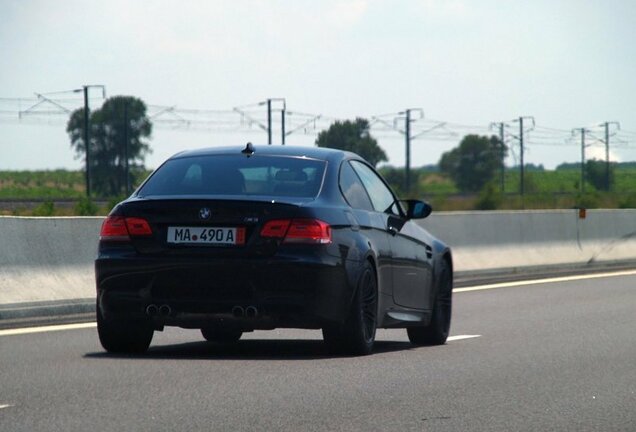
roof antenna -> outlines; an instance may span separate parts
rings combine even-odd
[[[245,148],[245,149],[242,150],[241,153],[246,155],[248,158],[253,155],[255,151],[252,143],[250,142],[248,142]]]

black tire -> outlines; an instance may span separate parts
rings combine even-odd
[[[323,328],[323,338],[328,347],[330,352],[336,354],[367,355],[371,353],[374,345],[377,323],[377,283],[374,270],[370,263],[366,260],[361,272],[348,317],[344,323],[327,326]]]
[[[102,314],[98,303],[97,308],[97,327],[100,343],[105,350],[112,353],[142,353],[147,351],[153,337],[154,330],[150,322],[144,321],[120,320],[105,319]]]
[[[227,329],[220,328],[216,327],[206,327],[201,329],[201,333],[205,340],[211,342],[226,343],[224,344],[236,343],[241,337],[243,332],[239,330]]]
[[[407,328],[407,332],[410,342],[416,345],[426,346],[435,345],[444,345],[448,337],[451,323],[452,303],[452,276],[450,266],[446,259],[442,263],[440,273],[438,280],[438,290],[433,308],[433,311],[430,324],[425,327],[413,327]]]

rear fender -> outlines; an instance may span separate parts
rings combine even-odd
[[[453,263],[452,254],[450,248],[440,242],[436,241],[433,246],[434,251],[433,270],[433,279],[435,282],[435,289],[431,289],[431,305],[433,305],[436,299],[439,289],[440,284],[439,279],[440,275],[440,271],[443,261],[448,261],[450,269],[451,284],[453,280]]]

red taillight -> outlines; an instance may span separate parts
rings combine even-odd
[[[153,234],[150,226],[146,220],[141,218],[126,218],[122,216],[108,216],[103,222],[100,233],[100,240],[119,241],[126,241],[130,239],[130,235],[135,236],[147,236]]]
[[[261,237],[284,238],[284,243],[300,243],[323,244],[331,243],[332,239],[331,234],[331,229],[330,225],[317,219],[294,219],[290,220],[275,220],[267,222],[261,231]]]
[[[100,235],[100,240],[129,240],[129,235],[126,226],[125,218],[121,216],[108,216],[104,221],[101,228]]]
[[[147,236],[152,235],[152,230],[148,222],[144,219],[131,217],[132,218],[126,218],[126,225],[128,229],[129,234],[133,236]]]
[[[315,219],[293,219],[285,238],[285,242],[298,243],[311,243],[324,244],[331,243],[331,227],[325,222]]]
[[[260,234],[262,237],[279,238],[284,238],[291,221],[292,220],[272,220],[267,222],[262,229]]]

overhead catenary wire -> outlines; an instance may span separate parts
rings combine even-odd
[[[190,108],[173,105],[147,104],[147,113],[156,128],[177,131],[200,131],[212,133],[228,133],[255,134],[267,132],[267,111],[264,101],[235,106],[229,109]],[[50,126],[65,124],[73,111],[82,106],[82,99],[70,96],[62,97],[63,92],[53,92],[34,97],[0,98],[0,124],[38,124]],[[430,118],[422,118],[410,123],[410,140],[419,147],[438,144],[438,148],[444,148],[449,143],[458,143],[465,135],[497,135],[488,124],[482,125]],[[337,121],[345,121],[342,117],[319,114],[298,110],[284,110],[284,125],[272,124],[271,128],[282,132],[285,136],[296,135],[316,136]],[[571,139],[570,130],[536,123],[533,129],[524,131],[523,151],[528,152],[534,147],[573,147],[579,145]],[[376,139],[389,143],[404,139],[403,119],[395,123],[400,113],[395,112],[369,116],[355,116],[369,119],[370,131]],[[615,130],[610,135],[613,149],[630,150],[636,148],[636,132],[628,130]],[[586,140],[586,147],[603,146],[604,142],[599,124],[592,126]],[[521,138],[510,129],[504,127],[504,143],[511,150],[509,154],[516,165],[517,155],[512,144]],[[93,97],[89,99],[94,109],[99,108],[102,98]]]

